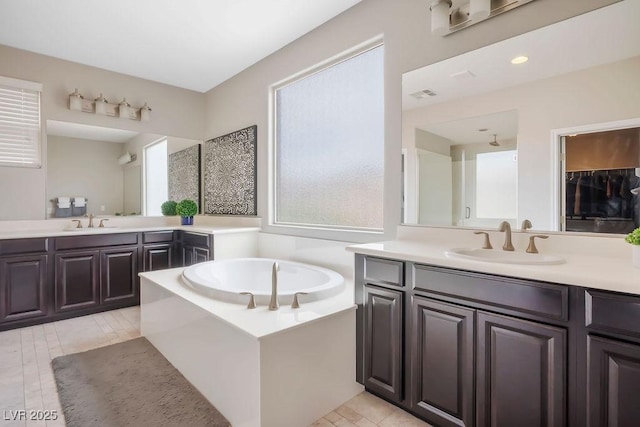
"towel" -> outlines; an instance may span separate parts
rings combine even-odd
[[[58,199],[57,204],[58,208],[70,208],[71,206],[71,201],[70,197],[64,196],[60,196],[56,198]]]
[[[77,207],[85,207],[86,203],[86,201],[84,197],[76,196],[74,199],[74,206]]]

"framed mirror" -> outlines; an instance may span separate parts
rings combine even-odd
[[[200,194],[199,157],[177,154],[185,150],[199,151],[201,141],[147,133],[140,133],[124,130],[51,120],[47,120],[47,186],[46,190],[47,218],[69,217],[91,213],[98,215],[141,215],[154,216],[161,215],[160,204],[169,199],[169,182],[174,182],[178,193],[193,195],[198,203]],[[83,198],[85,202],[84,209],[60,209],[59,198]],[[154,156],[144,156],[147,147],[155,147]],[[178,175],[189,174],[187,186],[184,178]],[[157,201],[147,205],[144,201],[150,199]],[[176,176],[170,177],[170,170],[174,170]],[[145,177],[145,168],[152,172]],[[175,165],[170,169],[171,158]],[[175,163],[180,163],[185,167],[179,167]],[[194,160],[199,163],[193,165]]]
[[[501,220],[507,220],[517,229],[525,218],[531,220],[534,229],[548,231],[572,230],[567,226],[566,173],[570,171],[563,162],[564,139],[575,134],[640,126],[640,28],[635,17],[640,16],[640,3],[631,1],[621,2],[434,64],[403,74],[403,161],[403,222],[407,224],[459,227],[495,227]],[[589,227],[574,231],[599,231]],[[635,159],[633,167],[640,167],[640,159]],[[578,151],[586,150],[586,145],[579,145]],[[599,157],[609,156],[608,152],[600,152]],[[621,232],[619,228],[611,228],[609,232]]]

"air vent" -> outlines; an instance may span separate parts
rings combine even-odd
[[[465,80],[476,77],[475,74],[468,70],[464,70],[450,75],[451,78],[458,80]]]
[[[429,89],[426,89],[421,91],[410,94],[410,96],[411,96],[417,99],[423,99],[423,98],[436,96],[437,94]]]

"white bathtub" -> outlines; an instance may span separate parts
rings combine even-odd
[[[182,276],[186,285],[201,293],[216,299],[228,302],[246,304],[249,297],[239,292],[250,292],[254,294],[256,303],[260,305],[268,304],[271,296],[272,283],[272,268],[275,261],[279,267],[277,285],[278,300],[280,304],[291,304],[295,292],[304,292],[308,294],[300,297],[300,303],[315,301],[332,297],[341,292],[344,287],[344,277],[335,271],[313,265],[283,260],[263,258],[239,258],[235,259],[217,260],[196,264],[186,268]]]

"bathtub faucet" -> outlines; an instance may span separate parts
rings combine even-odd
[[[279,269],[279,266],[277,262],[274,262],[272,268],[272,288],[271,299],[269,305],[269,310],[278,310],[279,306],[277,292],[277,273]]]

